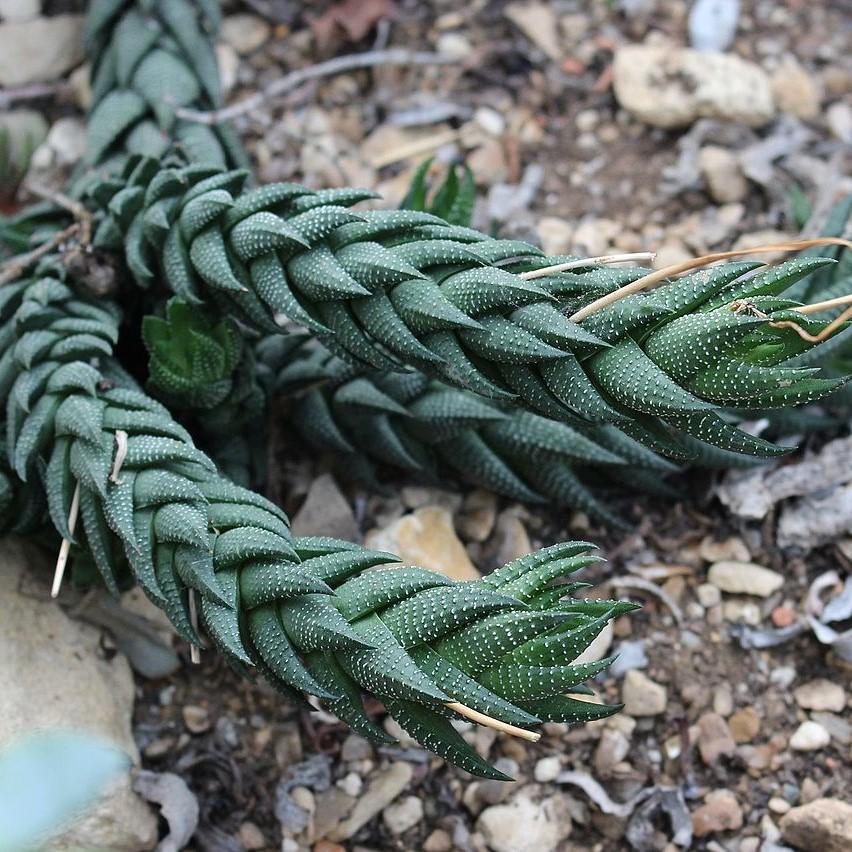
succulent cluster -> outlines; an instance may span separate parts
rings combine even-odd
[[[293,701],[314,695],[361,733],[383,741],[387,735],[364,710],[363,694],[376,696],[416,740],[448,760],[485,777],[500,777],[449,724],[455,713],[519,734],[542,721],[584,721],[618,709],[577,699],[608,661],[572,664],[609,621],[634,605],[576,597],[583,584],[561,581],[596,560],[587,542],[560,544],[510,563],[476,583],[458,583],[417,567],[386,567],[395,557],[329,538],[293,538],[281,509],[226,477],[169,409],[190,409],[213,431],[228,432],[262,409],[266,392],[296,396],[295,421],[318,442],[342,452],[420,472],[447,465],[464,478],[521,500],[557,500],[609,518],[573,468],[604,470],[614,479],[652,480],[675,461],[771,457],[782,450],[733,426],[727,410],[782,407],[819,398],[843,382],[786,364],[809,346],[788,324],[818,332],[826,323],[802,315],[784,292],[832,262],[809,257],[758,272],[755,264],[730,263],[595,307],[597,299],[643,277],[643,269],[611,270],[580,259],[548,258],[528,243],[494,239],[462,225],[471,194],[456,177],[430,202],[435,212],[351,209],[374,193],[351,189],[315,191],[292,183],[253,187],[231,128],[192,123],[180,108],[210,109],[220,103],[212,39],[219,13],[213,0],[93,0],[87,29],[94,74],[87,168],[68,190],[86,217],[75,224],[68,210],[45,205],[14,223],[41,250],[0,293],[0,388],[6,414],[5,466],[0,483],[0,506],[16,529],[31,529],[47,518],[63,542],[59,553],[92,562],[112,593],[136,582],[193,646],[209,638],[238,670],[256,669]],[[149,352],[148,376],[131,376],[115,348],[137,328]],[[105,257],[118,272],[112,285],[93,293],[91,264]]]

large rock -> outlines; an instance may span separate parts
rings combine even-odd
[[[510,802],[489,807],[482,812],[476,824],[492,852],[553,852],[571,832],[572,827],[567,796],[558,793],[536,804],[527,794],[519,795]]]
[[[83,15],[62,14],[47,18],[43,17],[17,22],[7,22],[0,24],[0,85],[10,87],[52,80],[66,73],[83,59],[82,29],[83,25]]]
[[[44,563],[44,554],[14,538],[0,540],[0,690],[0,748],[17,739],[39,730],[68,729],[87,731],[111,742],[138,764],[139,756],[131,732],[134,685],[128,662],[119,654],[106,661],[100,654],[101,631],[70,618],[48,596],[47,584],[34,591],[26,573],[27,565]],[[95,807],[81,816],[46,848],[53,850],[85,849],[94,852],[139,852],[153,848],[157,839],[157,820],[146,804],[131,791],[129,777],[121,780]]]
[[[775,107],[770,80],[759,66],[735,56],[662,46],[630,45],[618,49],[614,62],[614,90],[619,103],[640,120],[657,127],[671,128],[688,126],[698,118],[705,117],[734,121],[755,127],[763,126],[774,117]]]
[[[372,549],[388,551],[397,555],[402,562],[419,566],[445,574],[455,580],[477,580],[480,576],[455,531],[452,516],[446,508],[434,505],[426,505],[410,514],[403,516],[384,529],[370,531],[365,538],[365,546]]]
[[[782,818],[780,825],[783,839],[804,852],[848,852],[852,847],[852,804],[839,799],[821,798],[791,810]]]

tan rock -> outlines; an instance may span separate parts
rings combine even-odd
[[[0,747],[38,730],[74,729],[94,734],[118,747],[138,764],[139,754],[130,729],[135,690],[129,665],[123,655],[118,654],[106,660],[101,653],[101,631],[81,622],[70,619],[57,604],[49,599],[46,586],[42,597],[21,593],[20,587],[29,565],[44,565],[44,555],[13,537],[0,540],[0,680]],[[97,852],[138,852],[154,848],[157,840],[157,819],[147,805],[131,790],[129,776],[121,780],[94,808],[90,809],[45,848],[52,850],[83,848]]]
[[[820,113],[820,107],[822,96],[822,88],[817,78],[813,76],[792,56],[787,56],[773,73],[771,78],[772,90],[779,111],[791,114],[801,119],[810,120],[817,118]]]
[[[741,828],[743,824],[743,815],[742,810],[735,795],[729,790],[722,789],[711,791],[705,798],[705,803],[692,814],[694,834],[699,837],[722,831],[732,831]]]
[[[761,127],[773,118],[775,110],[770,81],[765,72],[755,64],[730,54],[710,53],[668,46],[628,45],[617,49],[613,69],[615,94],[621,105],[639,119],[654,126],[667,128],[686,127],[701,116],[740,122],[753,127]]]
[[[708,581],[724,592],[735,594],[743,594],[761,597],[768,597],[784,585],[784,577],[780,574],[757,564],[747,562],[727,561],[722,561],[713,564],[708,571]]]
[[[36,82],[49,81],[60,77],[83,60],[83,15],[61,14],[48,17],[37,17],[31,20],[0,23],[0,85],[8,87],[20,86]]]
[[[698,746],[703,762],[708,765],[713,765],[722,755],[731,755],[736,749],[736,744],[726,721],[720,714],[710,712],[702,715],[698,721]]]
[[[703,177],[713,200],[721,204],[742,201],[748,195],[748,182],[740,167],[739,162],[735,154],[729,150],[719,146],[709,145],[702,148],[699,153],[699,166]]]
[[[562,840],[569,836],[572,828],[568,798],[565,794],[557,794],[537,803],[527,795],[519,795],[508,803],[488,807],[480,815],[475,826],[482,834],[489,849],[495,852],[554,852]]]
[[[665,687],[652,680],[642,672],[634,669],[627,672],[622,687],[622,700],[625,704],[624,711],[631,716],[653,716],[664,712],[667,705],[667,691]]]
[[[464,501],[461,511],[456,520],[458,528],[463,537],[470,541],[483,542],[488,538],[494,528],[497,512],[497,498],[493,493],[478,489],[468,494]]]
[[[759,734],[761,727],[761,719],[754,707],[749,706],[739,710],[732,714],[728,721],[728,726],[734,741],[738,744],[751,742]]]
[[[559,40],[559,24],[554,10],[551,4],[534,0],[528,2],[511,2],[505,9],[505,15],[516,26],[540,49],[551,59],[558,60],[562,57],[562,51]]]
[[[740,536],[734,536],[718,541],[707,535],[701,542],[699,546],[699,554],[703,560],[712,563],[722,561],[750,562],[751,557],[750,551]]]
[[[806,710],[840,712],[845,708],[847,699],[843,687],[826,679],[819,678],[808,682],[794,689],[794,697],[798,705]]]
[[[852,847],[852,804],[835,798],[820,798],[802,806],[794,808],[781,818],[780,826],[783,839],[804,852],[848,852]]]
[[[413,775],[413,771],[409,763],[395,762],[386,769],[379,772],[373,777],[366,791],[356,803],[350,816],[330,832],[328,839],[334,841],[345,840],[354,835],[363,826],[399,796],[408,785]]]
[[[562,218],[551,216],[544,216],[539,221],[537,230],[540,244],[544,252],[549,255],[569,254],[573,239],[574,227],[572,223]]]
[[[385,529],[369,531],[365,539],[365,547],[396,553],[404,563],[417,565],[445,574],[455,580],[478,580],[480,576],[455,531],[451,514],[446,508],[435,506],[425,506],[395,521]]]

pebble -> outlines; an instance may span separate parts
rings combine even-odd
[[[628,715],[641,717],[658,715],[664,712],[667,706],[668,697],[666,688],[652,680],[640,670],[631,670],[625,676],[622,688],[622,700],[625,706],[624,710]]]
[[[791,808],[790,803],[782,797],[774,796],[768,800],[768,806],[769,810],[776,814],[782,815],[788,812]]]
[[[370,759],[373,755],[373,751],[369,742],[358,734],[352,733],[346,737],[341,748],[341,759],[346,762],[356,761]]]
[[[424,814],[423,803],[419,797],[412,795],[404,798],[386,807],[383,812],[382,817],[384,824],[392,834],[397,835],[403,834],[422,820]]]
[[[505,16],[522,31],[533,44],[541,50],[552,60],[560,60],[563,53],[559,38],[559,28],[555,12],[551,5],[540,0],[525,0],[525,2],[511,2],[504,10]]]
[[[761,620],[761,609],[754,603],[747,600],[729,600],[724,603],[723,608],[724,617],[727,621],[735,623],[743,623],[754,626],[758,625]]]
[[[698,746],[703,762],[708,765],[713,765],[721,756],[733,754],[736,749],[736,744],[727,723],[723,717],[716,713],[705,713],[698,719]]]
[[[711,563],[726,561],[748,562],[751,558],[751,554],[743,539],[738,536],[734,536],[718,541],[707,535],[699,544],[699,554],[704,561]]]
[[[359,796],[363,787],[363,780],[356,772],[351,772],[335,783],[342,791],[353,798]]]
[[[761,731],[761,717],[752,705],[738,710],[732,714],[728,720],[728,726],[731,732],[732,737],[737,744],[747,743],[753,741]]]
[[[267,846],[267,841],[264,835],[258,826],[252,822],[246,821],[240,827],[238,834],[238,839],[244,849],[250,851],[263,849]]]
[[[630,741],[627,736],[619,730],[608,728],[604,728],[594,754],[593,765],[598,776],[606,778],[612,774],[614,768],[626,758],[630,751]]]
[[[336,841],[347,839],[355,834],[365,824],[394,801],[411,781],[413,774],[413,769],[408,763],[395,762],[386,769],[378,772],[373,776],[367,789],[360,799],[359,798],[349,817],[338,825],[329,835],[329,839]]]
[[[708,581],[725,593],[744,594],[766,598],[784,585],[784,579],[782,575],[762,566],[748,562],[727,560],[718,562],[710,566],[708,573]]]
[[[852,745],[852,723],[842,716],[833,713],[816,711],[811,714],[811,719],[825,728],[829,733],[832,739],[843,745]]]
[[[797,704],[805,710],[840,712],[846,707],[846,695],[844,690],[840,685],[825,679],[820,678],[808,682],[796,688],[793,693]]]
[[[459,513],[455,519],[456,526],[463,537],[469,541],[484,542],[489,536],[493,530],[497,514],[497,498],[493,493],[479,489],[475,489],[466,496]]]
[[[769,77],[759,66],[734,55],[705,53],[689,49],[634,44],[621,47],[616,51],[613,67],[613,87],[619,103],[638,119],[653,126],[665,128],[687,127],[700,117],[714,118],[738,122],[754,127],[763,126],[774,117],[775,107]]]
[[[692,815],[693,831],[696,836],[701,837],[720,831],[732,831],[741,828],[743,824],[743,813],[738,801],[733,792],[725,789],[710,791],[706,796],[704,804],[697,809]]]
[[[747,180],[741,169],[736,155],[727,149],[717,146],[704,146],[699,153],[699,168],[713,200],[720,204],[742,201],[747,196],[749,188]]]
[[[268,40],[271,31],[269,26],[261,17],[250,14],[234,14],[224,18],[221,27],[221,36],[223,40],[232,46],[237,53],[243,55],[251,53]]]
[[[574,225],[570,222],[561,218],[552,216],[542,216],[538,223],[537,229],[539,242],[544,252],[549,255],[568,254],[573,243]]]
[[[554,755],[539,759],[536,764],[534,770],[534,777],[537,782],[546,783],[554,781],[561,771],[562,766],[560,758]]]
[[[441,829],[436,829],[429,834],[423,844],[423,852],[451,852],[453,845],[453,840],[449,833]]]
[[[495,110],[489,107],[478,107],[474,113],[473,120],[487,133],[496,137],[502,136],[506,128],[506,124],[505,120],[501,114]]]
[[[696,595],[700,604],[706,608],[717,605],[721,602],[721,593],[719,589],[710,583],[702,583],[696,589]]]
[[[852,106],[844,101],[839,101],[830,105],[826,112],[826,120],[830,130],[835,137],[846,144],[852,144]]]
[[[438,53],[460,60],[466,59],[473,51],[473,47],[470,42],[463,34],[456,32],[445,32],[440,35],[436,45]]]
[[[480,814],[476,824],[477,829],[482,835],[489,849],[495,852],[553,852],[571,832],[572,827],[566,794],[557,794],[537,803],[526,795],[519,795],[510,802],[489,807]]]
[[[713,708],[714,712],[724,717],[730,716],[733,711],[733,697],[729,683],[722,683],[715,688],[713,696]]]
[[[211,727],[211,721],[207,709],[197,705],[185,705],[181,710],[185,726],[191,733],[198,734],[208,731]]]
[[[779,111],[790,114],[804,120],[813,120],[819,116],[822,96],[821,86],[816,78],[808,73],[806,69],[793,57],[789,56],[782,61],[772,74],[771,81],[773,94]]]
[[[452,515],[445,507],[431,505],[422,507],[413,512],[398,519],[385,528],[370,531],[365,538],[365,547],[396,553],[404,563],[416,565],[445,574],[455,580],[476,580],[481,577],[454,529]]]
[[[789,747],[796,751],[815,751],[825,748],[830,742],[830,734],[823,726],[812,720],[803,721],[790,738],[789,743]]]
[[[793,845],[804,852],[848,852],[852,847],[852,804],[836,798],[819,798],[807,804],[792,809],[781,819],[780,828],[784,841]]]
[[[292,519],[291,528],[295,536],[325,535],[352,541],[360,537],[357,523],[350,505],[340,490],[332,474],[323,474],[314,480],[301,507]]]

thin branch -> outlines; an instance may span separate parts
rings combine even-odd
[[[538,733],[526,730],[493,718],[458,702],[448,702],[445,706],[453,711],[486,727],[532,742],[538,742],[542,736]]]
[[[59,595],[70,550],[71,542],[69,538],[63,538],[61,544],[56,563],[51,591],[51,598],[55,598]],[[72,536],[75,530],[79,512],[80,496],[80,485],[78,480],[74,491],[68,517],[68,531]]]
[[[803,340],[812,343],[819,343],[831,336],[836,331],[845,323],[852,319],[852,306],[842,313],[816,335],[812,334],[792,320],[782,320],[769,323],[772,328],[789,328],[796,332]]]
[[[379,66],[399,66],[440,65],[458,63],[459,59],[455,57],[436,53],[420,52],[394,48],[385,50],[377,50],[339,57],[301,69],[295,70],[278,79],[261,91],[225,108],[209,111],[200,111],[183,108],[176,109],[176,115],[181,119],[208,125],[218,124],[255,110],[266,101],[279,96],[310,80],[355,70]]]
[[[627,262],[634,262],[652,261],[656,256],[656,252],[635,252],[631,253],[604,255],[571,261],[522,273],[518,276],[525,280],[532,280],[556,273],[594,265],[606,265]]]
[[[0,287],[21,277],[36,261],[68,239],[78,233],[81,224],[75,223],[62,231],[58,232],[40,246],[30,251],[12,258],[0,269]]]
[[[829,310],[834,308],[852,304],[852,293],[847,295],[819,302],[794,308],[798,312],[808,315],[826,310]]]
[[[80,241],[85,247],[90,244],[92,235],[94,219],[92,213],[80,202],[63,193],[32,181],[28,181],[25,185],[25,189],[41,199],[50,201],[71,213],[80,225]]]
[[[49,83],[39,83],[13,88],[0,89],[0,109],[5,109],[14,103],[23,100],[30,100],[48,97],[56,97],[71,91],[73,87],[66,81],[62,80]]]
[[[714,253],[695,258],[657,270],[594,301],[569,317],[573,321],[578,322],[628,296],[642,291],[667,278],[699,268],[707,264],[732,258],[764,252],[788,252],[822,246],[835,245],[852,248],[852,242],[841,238],[823,237],[812,239],[791,241],[786,243],[770,244],[743,249]]]
[[[188,601],[190,622],[194,631],[198,633],[199,622],[197,608],[197,603],[194,589],[190,588],[188,591]],[[201,660],[200,648],[196,643],[190,643],[190,659],[193,664],[200,664]]]

